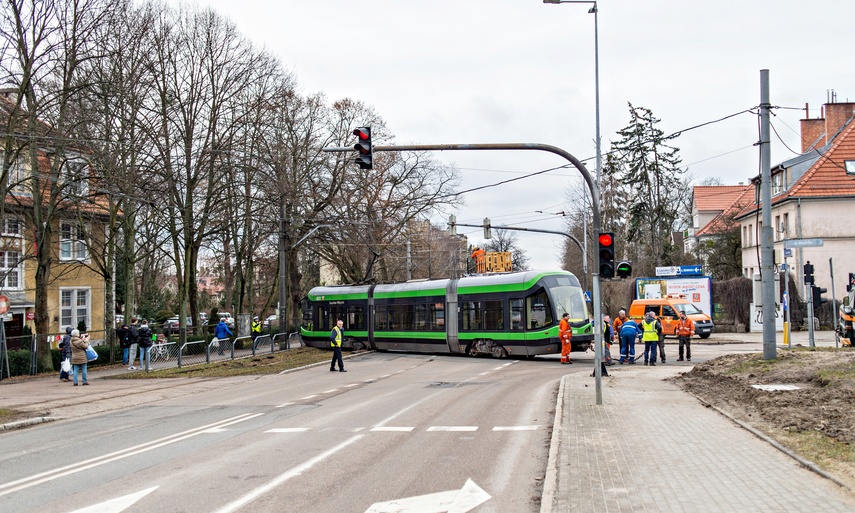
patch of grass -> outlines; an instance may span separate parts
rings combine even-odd
[[[819,370],[817,374],[820,379],[824,382],[847,380],[855,380],[855,367],[849,367],[851,368],[839,369],[827,369]]]
[[[247,358],[219,361],[208,364],[199,364],[180,368],[176,367],[145,373],[135,373],[119,374],[108,377],[112,379],[140,379],[163,378],[206,378],[235,376],[275,374],[283,371],[330,360],[332,356],[331,352],[313,348],[305,347]]]
[[[16,411],[4,408],[0,408],[0,424],[4,423],[9,419],[16,417],[20,413]]]
[[[771,371],[773,367],[779,364],[779,360],[765,360],[758,355],[752,355],[752,357],[735,365],[725,373],[729,375],[744,374],[750,374],[767,373]]]
[[[825,470],[837,470],[837,465],[848,466],[851,471],[855,471],[855,446],[835,439],[818,432],[810,431],[793,432],[789,431],[774,431],[774,437],[784,442],[786,446],[801,456],[815,463]]]

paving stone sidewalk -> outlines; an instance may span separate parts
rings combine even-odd
[[[847,512],[855,512],[855,497],[832,482],[806,469],[797,462],[664,379],[689,370],[687,366],[665,365],[646,367],[637,365],[609,367],[610,377],[603,378],[603,405],[596,406],[594,381],[589,372],[570,374],[562,378],[541,512]]]

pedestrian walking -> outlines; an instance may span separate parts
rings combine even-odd
[[[621,349],[620,363],[634,364],[636,359],[635,352],[635,344],[637,339],[642,336],[642,330],[634,320],[627,318],[622,322],[619,333]]]
[[[683,361],[684,353],[684,345],[685,347],[685,355],[687,361],[691,361],[691,339],[694,335],[694,324],[692,320],[687,318],[685,311],[679,311],[679,319],[677,323],[676,330],[679,342],[678,357],[678,361]]]
[[[140,350],[139,358],[141,370],[150,371],[150,349],[153,343],[154,338],[155,338],[152,330],[148,324],[147,319],[142,319],[138,332],[139,338],[139,342],[138,342]]]
[[[339,319],[333,328],[330,335],[330,343],[333,350],[333,354],[330,371],[335,371],[336,362],[338,363],[339,371],[342,372],[346,372],[343,365],[342,353],[341,349],[343,333],[343,320]]]
[[[559,339],[561,343],[561,364],[571,364],[573,363],[569,355],[571,351],[572,343],[572,329],[569,323],[569,313],[565,312],[562,316],[562,318],[559,324]]]
[[[63,368],[63,363],[67,358],[69,361],[69,366],[71,361],[72,351],[70,344],[72,329],[69,325],[66,329],[66,333],[62,338],[58,346],[61,352],[61,362],[60,381],[70,382],[69,372]]]
[[[215,328],[215,337],[218,341],[218,354],[223,356],[225,343],[233,334],[228,327],[224,317],[221,317],[218,323]]]
[[[659,337],[657,343],[658,350],[661,363],[664,364],[666,363],[665,346],[665,336],[664,331],[661,327],[661,323],[657,318],[657,322],[660,322]],[[653,358],[653,362],[655,362],[656,358]]]
[[[644,365],[654,366],[656,361],[656,354],[659,338],[662,331],[661,323],[655,318],[655,314],[651,311],[647,311],[644,320],[641,322],[642,336],[641,338],[645,345],[644,354]]]
[[[86,354],[86,350],[89,346],[88,340],[81,337],[79,330],[73,329],[70,335],[70,344],[72,352],[71,362],[73,369],[73,385],[78,386],[78,373],[82,374],[82,385],[88,385],[87,369],[88,359]]]
[[[129,327],[128,363],[128,370],[135,370],[136,368],[134,364],[137,357],[137,352],[139,341],[139,327],[137,317],[132,317],[132,321]]]

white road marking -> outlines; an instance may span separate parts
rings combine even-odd
[[[540,429],[540,426],[536,425],[528,425],[524,426],[497,426],[492,429],[492,431],[531,431]]]
[[[264,432],[267,433],[290,433],[305,432],[310,430],[312,428],[273,428]]]
[[[329,390],[322,392],[322,394],[328,394],[333,393],[338,391],[338,389],[333,389]]]
[[[498,366],[500,367],[497,367],[493,369],[492,370],[496,371],[504,369],[503,368],[503,366]]]
[[[354,383],[355,384],[351,384],[345,385],[345,388],[360,386],[358,384]]]
[[[427,429],[428,432],[473,432],[477,430],[479,426],[432,426]]]
[[[295,403],[287,402],[282,404],[281,404],[275,407],[276,408],[280,408],[292,405]]]
[[[244,414],[159,439],[118,451],[68,465],[38,474],[0,485],[0,496],[18,491],[92,468],[168,445],[199,435],[213,428],[225,427],[263,415],[263,413],[256,414]]]
[[[392,375],[390,374],[385,374],[387,375],[383,375],[376,379],[383,379],[388,377]]]
[[[490,373],[488,370],[487,372],[483,372],[479,374],[479,376],[483,376],[488,374]]]
[[[76,510],[70,513],[118,513],[126,509],[134,504],[142,498],[158,488],[158,485],[150,488],[131,494],[116,498],[84,508]]]
[[[218,428],[211,428],[204,431],[203,432],[203,433],[210,434],[214,434],[218,433],[227,432],[228,430],[224,428]]]
[[[383,426],[378,426],[370,429],[370,431],[375,432],[409,432],[414,430],[414,427],[405,427]]]
[[[453,490],[373,504],[365,513],[465,513],[475,508],[492,497],[488,494],[469,478],[461,490]]]
[[[368,379],[363,381],[365,383],[372,383],[376,381],[375,379]]]
[[[336,446],[281,474],[271,481],[251,491],[232,502],[215,511],[215,513],[233,513],[262,495],[274,489],[290,479],[300,475],[325,459],[329,457],[353,443],[364,437],[366,435],[356,435]]]
[[[306,396],[300,399],[301,400],[306,400],[314,398],[318,396],[319,395],[316,394],[312,395]]]

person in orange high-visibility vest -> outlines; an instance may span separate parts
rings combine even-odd
[[[679,311],[679,319],[675,330],[679,340],[679,356],[677,361],[683,361],[684,349],[685,348],[686,360],[691,362],[691,352],[690,345],[691,339],[694,335],[694,324],[692,320],[687,318],[685,311]]]
[[[571,364],[573,363],[569,356],[571,349],[572,330],[569,323],[569,313],[565,312],[563,315],[559,325],[559,338],[562,344],[561,359],[561,364]]]
[[[475,264],[477,274],[478,273],[485,272],[484,264],[486,251],[476,246],[472,252],[471,257]]]

